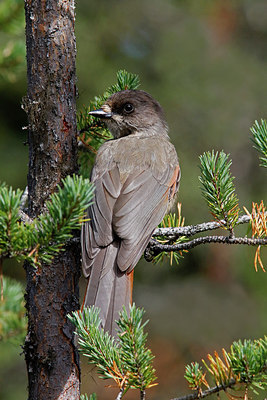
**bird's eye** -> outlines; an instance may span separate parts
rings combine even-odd
[[[134,108],[132,104],[130,103],[126,103],[124,106],[124,111],[129,114],[130,112],[131,114],[134,110]]]

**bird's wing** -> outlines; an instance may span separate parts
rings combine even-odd
[[[95,189],[93,203],[87,210],[87,222],[82,225],[81,237],[82,255],[82,266],[85,277],[90,276],[90,270],[95,258],[98,254],[101,248],[105,247],[114,241],[114,234],[112,226],[113,213],[114,205],[120,194],[122,185],[120,181],[120,175],[118,167],[116,165],[114,168],[106,172],[99,178],[94,180]]]
[[[90,274],[90,270],[94,260],[101,247],[107,246],[115,240],[119,240],[119,247],[117,259],[117,264],[121,271],[131,271],[139,260],[154,230],[164,217],[169,203],[174,196],[178,189],[180,170],[178,165],[175,167],[169,165],[165,165],[164,169],[157,173],[150,168],[139,170],[128,175],[123,184],[121,182],[119,167],[115,166],[112,170],[107,171],[99,178],[95,180],[95,195],[94,202],[88,210],[88,216],[89,222],[83,225],[81,241],[82,245],[83,265],[83,272],[87,278]],[[106,273],[103,270],[101,274]]]
[[[126,271],[130,272],[136,265],[149,241],[154,230],[162,220],[167,210],[169,203],[177,191],[179,182],[180,170],[178,165],[174,167],[166,164],[162,173],[156,174],[150,169],[137,172],[128,176],[122,188],[119,196],[114,206],[113,221],[113,229],[122,240],[120,246],[117,259],[117,263],[121,271]]]

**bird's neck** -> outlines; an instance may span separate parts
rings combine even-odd
[[[130,135],[132,136],[153,137],[164,137],[168,138],[168,125],[163,121],[159,121],[151,125],[140,130],[140,129],[137,130]]]

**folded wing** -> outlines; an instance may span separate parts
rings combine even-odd
[[[85,224],[82,229],[83,263],[83,268],[85,276],[89,276],[91,267],[100,249],[109,245],[114,241],[118,243],[117,264],[120,270],[130,272],[135,266],[147,245],[154,230],[161,221],[166,213],[169,202],[174,196],[178,189],[180,174],[179,166],[174,167],[167,164],[163,171],[157,173],[151,169],[144,169],[135,171],[122,179],[119,169],[117,166],[110,170],[105,172],[100,178],[95,181],[95,195],[94,204],[89,208],[88,213],[89,222]],[[102,270],[101,277],[108,271]]]

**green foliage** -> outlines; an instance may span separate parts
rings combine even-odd
[[[0,78],[14,82],[16,79],[16,75],[20,68],[25,65],[25,51],[24,28],[24,11],[23,2],[20,0],[2,0],[0,7],[0,32],[6,40],[1,41],[5,44],[0,47]]]
[[[117,73],[117,83],[116,83],[108,88],[103,95],[97,96],[92,100],[90,102],[88,107],[84,107],[77,115],[77,123],[80,141],[84,144],[85,148],[79,154],[80,173],[85,176],[89,176],[89,172],[92,166],[96,152],[102,143],[112,137],[109,131],[102,120],[89,115],[88,113],[101,107],[106,100],[113,94],[119,91],[129,89],[133,90],[138,88],[139,84],[140,84],[139,77],[124,70],[119,70]],[[85,151],[87,147],[89,151]]]
[[[254,147],[261,155],[259,158],[261,163],[259,164],[262,166],[267,168],[267,124],[266,120],[261,119],[261,124],[257,121],[256,120],[252,128],[250,129],[253,135],[253,139]]]
[[[142,320],[144,313],[144,309],[139,309],[133,304],[128,317],[126,310],[122,309],[118,323],[118,339],[112,337],[100,327],[101,322],[99,316],[99,310],[93,306],[89,308],[85,308],[82,314],[80,311],[73,312],[69,318],[73,322],[77,329],[78,341],[81,352],[88,358],[89,362],[97,366],[100,378],[105,379],[113,379],[124,394],[131,388],[135,388],[142,391],[151,386],[155,378],[155,371],[152,366],[152,361],[154,357],[149,349],[145,348],[147,335],[144,332],[144,328],[147,322],[143,323]]]
[[[32,263],[36,264],[40,262],[50,262],[55,254],[63,249],[63,243],[72,236],[72,230],[80,227],[84,216],[85,211],[90,204],[93,196],[93,185],[86,179],[74,175],[73,177],[68,176],[62,181],[63,187],[58,186],[58,192],[51,195],[50,199],[45,204],[45,212],[31,222],[22,223],[20,216],[20,204],[22,193],[19,189],[15,191],[3,184],[0,187],[0,258],[9,258],[14,257],[19,260],[26,259]]]
[[[125,308],[124,307],[117,322],[119,330],[118,331],[118,335],[120,342],[121,364],[127,378],[127,386],[139,389],[142,391],[150,387],[152,383],[156,379],[155,375],[155,371],[152,365],[152,362],[154,358],[150,349],[146,348],[147,333],[144,333],[144,328],[148,321],[141,323],[144,315],[144,309],[139,309],[133,304],[130,310],[129,317]]]
[[[138,75],[130,73],[125,70],[119,70],[117,73],[117,83],[108,88],[106,93],[104,96],[108,95],[108,97],[117,92],[124,90],[135,90],[139,87],[140,83],[140,79],[139,79]]]
[[[3,297],[0,301],[0,341],[11,339],[17,342],[21,342],[25,336],[26,332],[27,321],[25,316],[24,299],[24,293],[22,285],[18,282],[6,277],[3,277],[2,286],[2,295]]]
[[[232,177],[230,172],[231,160],[229,160],[229,155],[226,155],[222,150],[220,153],[212,151],[213,152],[205,152],[200,158],[200,165],[201,175],[199,179],[202,185],[201,189],[203,195],[214,218],[219,221],[224,220],[222,224],[223,227],[233,233],[233,229],[239,216],[238,200],[235,193],[235,188],[233,183],[234,177]]]
[[[185,374],[184,376],[188,382],[189,383],[189,387],[193,390],[199,390],[202,386],[204,383],[206,386],[205,374],[203,374],[203,371],[201,366],[196,362],[192,362],[191,364],[186,366],[185,370]]]
[[[103,379],[114,378],[113,371],[115,368],[118,376],[122,378],[122,372],[118,344],[111,336],[100,327],[101,321],[99,317],[99,312],[100,310],[94,307],[86,307],[83,312],[77,311],[73,312],[69,317],[77,329],[78,341],[80,350],[88,359],[89,363],[93,363],[97,366],[99,375]]]
[[[3,183],[0,187],[0,257],[15,256],[18,249],[20,249],[21,244],[24,244],[24,231],[21,226],[18,222],[19,218],[19,210],[22,192],[19,188],[15,192],[11,187],[9,188]]]
[[[267,367],[267,336],[263,339],[253,340],[248,340],[233,342],[229,353],[223,349],[223,357],[222,359],[215,350],[214,356],[208,355],[208,362],[202,360],[210,377],[214,380],[215,384],[223,389],[229,387],[242,390],[252,389],[257,394],[255,387],[259,389],[264,389],[267,385],[267,377],[266,373]],[[185,373],[185,377],[188,382],[191,389],[196,390],[201,394],[203,386],[210,387],[206,379],[206,375],[198,363],[192,363],[186,366]]]
[[[254,340],[244,340],[243,344],[240,340],[232,344],[230,351],[228,354],[228,358],[230,365],[233,374],[239,378],[240,382],[252,387],[252,388],[256,387],[260,389],[264,389],[267,385],[267,335],[264,339]],[[254,390],[255,394],[257,392]]]
[[[46,205],[47,212],[43,213],[36,221],[36,243],[40,246],[37,250],[40,258],[45,262],[50,262],[54,255],[61,250],[64,242],[72,236],[72,230],[78,229],[83,221],[85,211],[91,203],[93,195],[94,187],[87,179],[74,175],[73,177],[67,176],[63,181],[63,187],[62,188],[58,186],[58,192],[51,195],[49,200]]]

